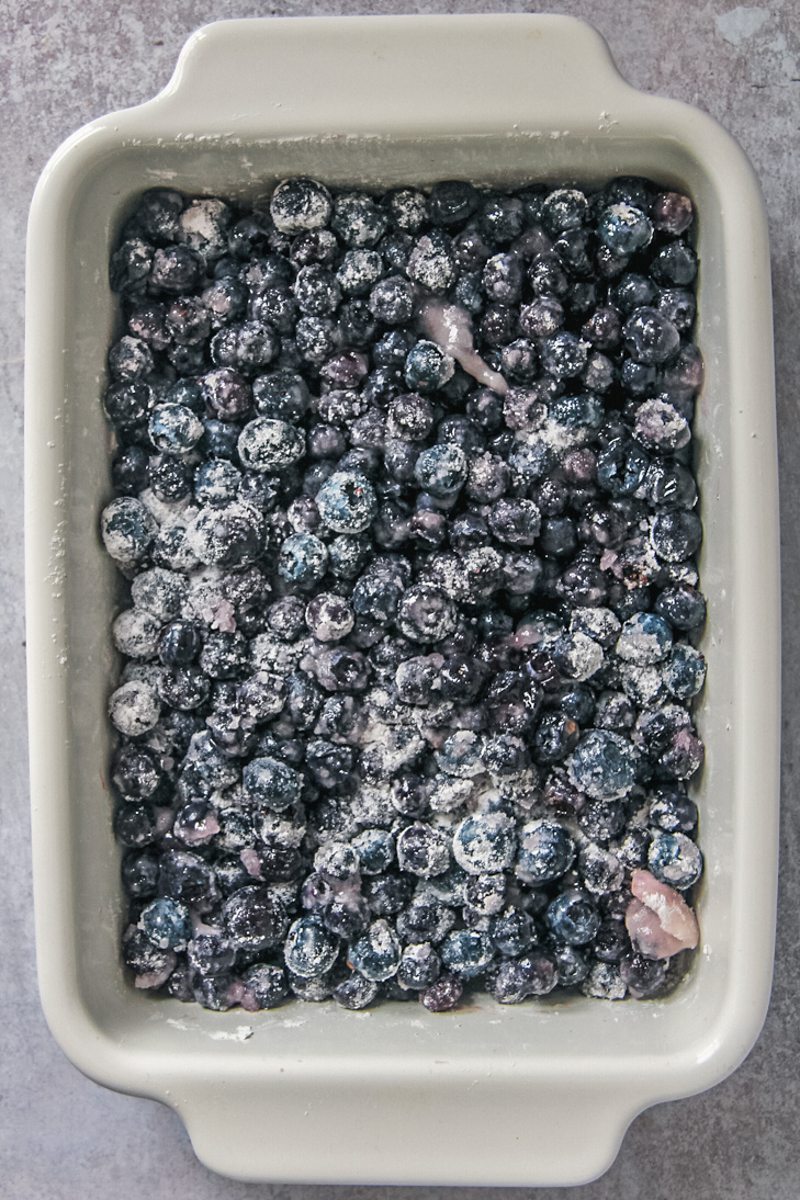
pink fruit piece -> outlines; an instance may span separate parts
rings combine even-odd
[[[669,958],[683,950],[696,948],[699,940],[699,927],[694,913],[675,889],[659,881],[649,871],[638,869],[633,872],[631,882],[632,899],[626,911],[625,924],[635,950],[647,957],[661,959]]]

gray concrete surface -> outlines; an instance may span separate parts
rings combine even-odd
[[[216,1178],[197,1164],[178,1118],[154,1103],[114,1095],[86,1080],[66,1062],[47,1032],[38,1006],[33,961],[25,723],[21,473],[22,417],[23,254],[26,214],[33,185],[49,154],[72,130],[98,114],[148,99],[168,78],[179,48],[192,28],[219,17],[369,12],[360,0],[284,0],[273,5],[220,0],[0,0],[0,527],[0,751],[3,864],[0,876],[0,1193],[3,1200],[161,1200],[174,1196],[203,1200],[321,1200],[323,1193],[344,1200],[378,1200],[391,1190],[240,1185]],[[634,1123],[612,1170],[602,1180],[574,1191],[575,1200],[796,1200],[800,1192],[800,942],[797,913],[800,896],[800,821],[797,798],[800,637],[794,609],[800,574],[796,521],[800,497],[800,449],[797,262],[800,251],[797,171],[800,121],[800,9],[790,0],[736,8],[730,0],[555,0],[541,7],[590,19],[604,33],[624,74],[636,86],[685,100],[711,112],[740,140],[761,176],[770,212],[776,306],[776,334],[783,512],[785,624],[784,796],[779,937],[773,1000],[764,1033],[744,1066],[729,1080],[704,1096],[650,1110]],[[373,12],[532,11],[539,5],[470,0],[375,0]],[[457,1190],[428,1189],[423,1200],[452,1200]],[[571,1194],[558,1189],[538,1192],[543,1199]]]

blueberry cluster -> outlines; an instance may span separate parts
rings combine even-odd
[[[137,985],[214,1009],[271,1007],[291,996],[362,1008],[383,997],[446,1011],[476,987],[509,1004],[568,987],[598,998],[651,997],[669,988],[697,935],[690,893],[703,871],[688,783],[704,759],[690,711],[706,670],[695,642],[706,616],[694,559],[701,540],[690,433],[703,362],[691,337],[695,311],[691,200],[636,178],[619,178],[589,193],[572,186],[495,191],[456,181],[371,195],[294,177],[251,206],[159,189],[144,193],[110,260],[125,329],[109,350],[104,409],[113,430],[113,498],[100,516],[103,543],[130,585],[130,605],[115,618],[112,638],[125,663],[108,707],[118,738],[111,771],[129,917],[122,953]]]

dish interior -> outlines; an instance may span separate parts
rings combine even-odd
[[[725,651],[737,616],[730,580],[737,557],[737,512],[747,498],[732,486],[736,468],[729,372],[729,306],[735,302],[727,282],[723,196],[699,159],[672,138],[603,137],[595,129],[575,130],[567,136],[528,135],[401,138],[360,137],[249,141],[228,138],[126,143],[95,161],[85,173],[60,224],[66,268],[63,301],[63,401],[56,427],[62,521],[52,549],[53,585],[63,596],[65,619],[62,659],[70,732],[69,791],[74,919],[71,926],[74,987],[97,1029],[132,1050],[169,1057],[171,1070],[181,1073],[181,1053],[216,1060],[246,1048],[248,1061],[276,1065],[285,1055],[324,1062],[345,1058],[367,1069],[401,1053],[407,1070],[436,1053],[466,1064],[476,1058],[507,1058],[510,1046],[544,1073],[557,1062],[560,1075],[599,1057],[613,1072],[691,1050],[686,1038],[705,1038],[729,997],[731,956],[741,951],[731,934],[742,895],[737,879],[742,849],[734,836],[738,808],[745,800],[736,786],[739,662]],[[349,1013],[332,1005],[292,1004],[275,1012],[218,1014],[137,993],[123,975],[117,948],[123,908],[107,771],[111,750],[104,704],[117,668],[108,629],[121,597],[119,577],[103,551],[98,534],[98,513],[111,497],[107,427],[100,403],[105,377],[104,355],[115,328],[117,303],[107,284],[107,260],[122,223],[143,189],[164,184],[191,193],[253,198],[287,175],[310,174],[332,185],[383,188],[401,183],[425,186],[445,177],[510,187],[533,181],[600,183],[618,174],[639,174],[688,192],[696,202],[699,263],[697,339],[707,366],[695,424],[704,537],[700,560],[701,584],[710,605],[702,649],[708,660],[708,682],[696,716],[708,755],[696,793],[707,876],[697,904],[703,938],[687,978],[665,1001],[616,1005],[578,998],[501,1008],[488,998],[450,1016],[430,1016],[417,1005],[385,1004],[369,1014]],[[237,1033],[245,1019],[254,1036]]]

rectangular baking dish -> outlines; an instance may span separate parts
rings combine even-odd
[[[168,88],[146,105],[102,118],[76,133],[51,159],[36,190],[29,225],[26,382],[27,594],[32,809],[38,958],[42,1004],[55,1037],[79,1069],[106,1086],[164,1101],[180,1113],[202,1162],[224,1174],[250,1180],[399,1184],[540,1185],[584,1182],[608,1168],[631,1118],[649,1104],[698,1092],[723,1079],[749,1051],[763,1023],[771,982],[777,863],[779,720],[779,638],[776,455],[769,265],[765,217],[758,185],[739,147],[710,117],[681,104],[639,93],[619,78],[602,38],[581,22],[553,16],[449,17],[232,21],[203,28],[188,41]],[[452,1014],[433,1015],[416,1005],[386,1004],[367,1014],[301,1003],[263,1014],[214,1013],[137,993],[123,976],[117,952],[122,909],[107,776],[106,699],[115,666],[108,633],[119,585],[98,537],[98,513],[109,498],[108,433],[99,401],[116,304],[106,282],[109,249],[138,192],[163,183],[194,192],[250,197],[290,174],[311,174],[335,185],[385,186],[455,177],[503,185],[535,180],[597,182],[618,174],[640,174],[689,191],[699,211],[699,340],[708,370],[696,420],[705,540],[700,565],[710,613],[703,647],[710,672],[698,719],[708,754],[698,794],[707,871],[699,906],[703,941],[688,979],[666,1001],[620,1004],[581,999],[502,1008],[489,999]]]

